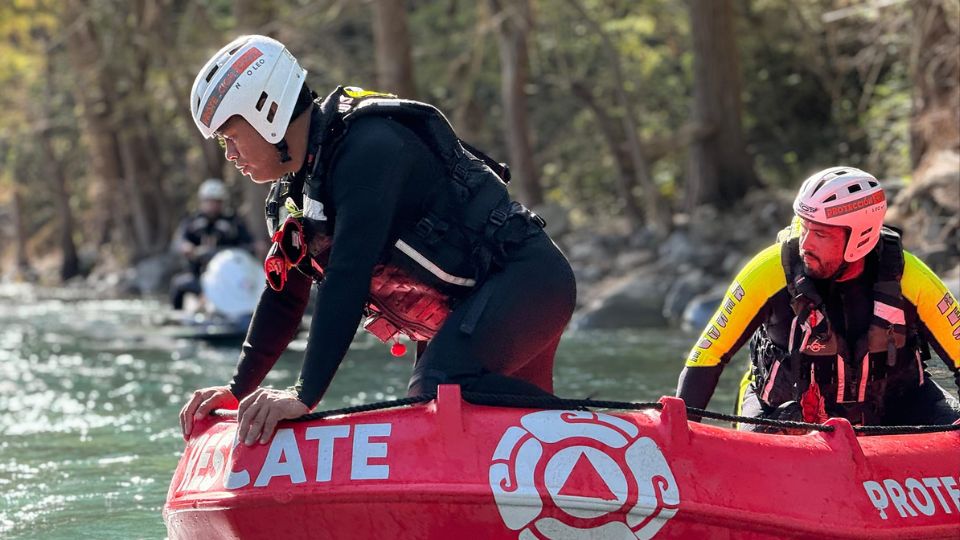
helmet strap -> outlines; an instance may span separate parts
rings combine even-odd
[[[292,159],[288,152],[288,145],[284,137],[278,142],[274,145],[277,149],[280,155],[280,159],[281,163],[287,163]]]
[[[292,122],[311,106],[313,105],[313,101],[318,96],[305,84],[302,86],[290,120]],[[288,152],[288,146],[285,137],[275,144],[280,156],[281,163],[287,163],[292,159]]]
[[[843,261],[833,275],[828,278],[828,281],[833,282],[840,278],[848,268],[850,263],[844,259]]]

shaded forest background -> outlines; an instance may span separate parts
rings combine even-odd
[[[512,165],[514,197],[561,219],[567,230],[610,231],[661,239],[707,205],[722,214],[736,212],[745,196],[758,190],[795,189],[808,173],[837,163],[861,167],[884,180],[909,181],[937,162],[949,164],[960,148],[960,0],[688,0],[365,0],[292,1],[252,0],[4,0],[0,12],[0,211],[3,239],[3,276],[34,276],[49,282],[126,268],[165,252],[178,219],[193,205],[197,185],[208,176],[225,177],[233,195],[233,206],[249,220],[252,230],[262,230],[263,189],[240,177],[214,142],[202,140],[189,115],[188,97],[194,74],[212,53],[240,33],[264,33],[285,42],[307,69],[310,86],[323,96],[339,83],[378,89],[434,103],[445,111],[462,137]]]

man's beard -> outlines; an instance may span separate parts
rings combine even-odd
[[[806,275],[812,278],[819,279],[825,279],[832,276],[836,272],[837,268],[832,269],[828,268],[824,265],[822,260],[814,256],[807,254],[807,256],[813,259],[817,267],[816,269],[812,268],[804,259],[802,262],[803,268]]]

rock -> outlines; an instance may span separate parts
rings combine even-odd
[[[608,259],[610,256],[600,244],[590,241],[573,244],[567,251],[566,256],[572,261],[582,261],[593,262]]]
[[[627,240],[628,245],[632,248],[642,250],[651,250],[656,251],[664,239],[664,232],[659,230],[644,226],[630,236]]]
[[[655,257],[654,253],[650,251],[636,251],[632,250],[624,252],[617,256],[613,266],[616,271],[623,272],[627,272],[634,271],[641,267],[654,261]]]
[[[913,254],[919,258],[937,274],[942,274],[956,267],[957,261],[952,251],[944,244],[934,244],[925,246]]]
[[[724,258],[722,264],[721,262],[720,271],[722,276],[728,276],[732,279],[733,276],[749,262],[750,258],[746,257],[742,253],[735,251],[729,251]]]
[[[688,233],[681,230],[673,232],[660,246],[658,250],[658,254],[661,262],[672,265],[678,265],[684,262],[690,262],[695,259],[696,251]]]
[[[166,294],[172,277],[179,269],[181,265],[180,257],[172,253],[163,253],[145,258],[137,264],[130,279],[130,286],[132,290],[140,294]]]
[[[571,230],[571,225],[567,209],[555,203],[544,203],[533,208],[533,211],[540,216],[546,221],[546,229],[552,239],[557,240],[568,234]]]
[[[664,300],[663,316],[672,323],[676,323],[680,321],[686,307],[695,296],[711,288],[713,282],[707,278],[703,271],[696,269],[681,273],[681,277],[674,282],[668,290]]]
[[[645,268],[608,283],[598,297],[579,313],[572,325],[578,329],[606,329],[652,327],[664,327],[668,323],[663,314],[665,292],[669,286],[669,281],[665,282],[665,276],[654,268]]]
[[[607,269],[595,264],[588,264],[584,265],[578,265],[574,270],[574,271],[578,285],[583,284],[592,284],[597,282],[604,278],[607,273]],[[582,295],[578,292],[578,296]]]
[[[941,278],[955,298],[960,298],[960,264],[956,264],[953,268],[941,275]]]
[[[707,292],[696,296],[689,302],[683,312],[682,319],[682,330],[693,333],[702,331],[710,320],[723,299],[726,291],[727,284],[721,283],[716,285]]]

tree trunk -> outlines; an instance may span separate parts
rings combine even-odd
[[[528,83],[529,69],[527,38],[531,24],[531,15],[528,0],[517,0],[509,3],[498,0],[488,0],[498,28],[498,46],[501,59],[501,86],[504,111],[505,132],[511,168],[518,189],[519,201],[532,207],[543,202],[543,192],[533,158],[525,90]]]
[[[28,232],[25,226],[23,213],[25,209],[21,192],[21,187],[17,180],[17,175],[13,175],[13,192],[11,200],[11,207],[15,248],[14,261],[15,268],[14,275],[19,279],[28,280],[32,276],[32,272],[27,249]]]
[[[942,150],[960,151],[960,83],[960,36],[955,25],[951,26],[950,20],[956,21],[958,8],[949,9],[943,0],[918,0],[913,3],[913,23],[911,75],[913,92],[911,126],[911,165],[916,171],[927,160]]]
[[[694,55],[694,90],[693,121],[710,129],[710,136],[694,141],[689,153],[687,193],[687,208],[691,209],[702,203],[729,204],[739,200],[752,188],[758,185],[751,158],[747,153],[741,122],[741,85],[739,62],[734,30],[734,16],[732,0],[688,0]]]
[[[73,85],[83,112],[85,132],[90,142],[93,171],[107,185],[103,191],[109,194],[108,213],[116,225],[127,252],[135,260],[160,251],[165,246],[171,227],[166,215],[169,211],[164,188],[164,166],[158,162],[155,150],[161,146],[156,134],[154,106],[142,97],[151,91],[148,76],[163,43],[157,28],[162,22],[154,3],[148,0],[127,3],[125,12],[119,13],[76,0],[70,0],[65,11],[70,29],[67,45],[78,84]]]
[[[60,220],[59,242],[62,259],[60,271],[60,277],[63,282],[80,273],[80,264],[74,237],[75,222],[70,202],[70,194],[67,183],[67,179],[62,160],[56,155],[50,139],[50,132],[41,135],[41,142],[48,160],[50,173],[54,182],[56,210]]]
[[[73,28],[67,35],[67,48],[75,81],[73,88],[81,113],[83,131],[88,144],[91,167],[91,191],[97,203],[91,211],[95,225],[95,234],[102,242],[119,241],[128,247],[137,246],[131,227],[114,225],[126,225],[132,216],[122,186],[121,158],[116,143],[113,121],[115,96],[109,95],[110,88],[101,84],[105,67],[96,39],[96,32],[88,16],[84,14],[83,2],[72,0],[66,5],[64,26]]]
[[[663,207],[663,202],[658,189],[651,176],[649,165],[643,154],[636,122],[637,117],[633,101],[627,95],[625,89],[625,79],[622,72],[620,56],[616,48],[603,28],[589,15],[584,7],[576,0],[568,0],[569,4],[577,11],[581,18],[601,39],[604,52],[610,62],[618,104],[625,110],[621,120],[626,137],[628,150],[636,183],[642,186],[644,194],[645,221],[647,225],[655,230],[663,231],[669,228],[668,214]]]
[[[60,222],[60,235],[59,241],[62,258],[60,272],[61,281],[65,281],[79,274],[80,270],[79,259],[74,236],[75,222],[72,208],[70,204],[70,192],[68,186],[67,176],[62,158],[57,154],[52,140],[55,130],[49,127],[53,124],[53,115],[50,109],[49,100],[35,100],[41,121],[48,126],[39,137],[49,167],[48,172],[54,183],[54,189],[56,212]],[[51,57],[47,56],[45,63],[44,75],[46,87],[55,88],[54,69]],[[43,42],[45,50],[51,51],[50,38],[44,37]]]
[[[633,193],[635,175],[631,158],[622,147],[623,135],[617,129],[617,123],[610,115],[598,102],[591,92],[589,85],[577,81],[570,84],[572,94],[583,102],[594,115],[596,123],[614,159],[614,163],[617,171],[617,180],[618,194],[624,205],[624,214],[632,231],[637,230],[643,224],[641,213]]]
[[[480,104],[475,93],[479,86],[477,82],[483,70],[486,49],[485,45],[490,30],[489,25],[481,23],[474,26],[471,42],[466,51],[451,61],[448,70],[450,74],[449,78],[453,83],[453,92],[455,107],[452,114],[453,124],[461,138],[469,142],[477,141],[479,134],[483,132],[487,114],[485,107]],[[481,2],[471,6],[479,22],[485,20],[486,8]]]
[[[417,96],[411,52],[411,45],[404,0],[373,0],[373,29],[375,46],[376,66],[378,90],[394,93],[403,98],[416,99]]]

